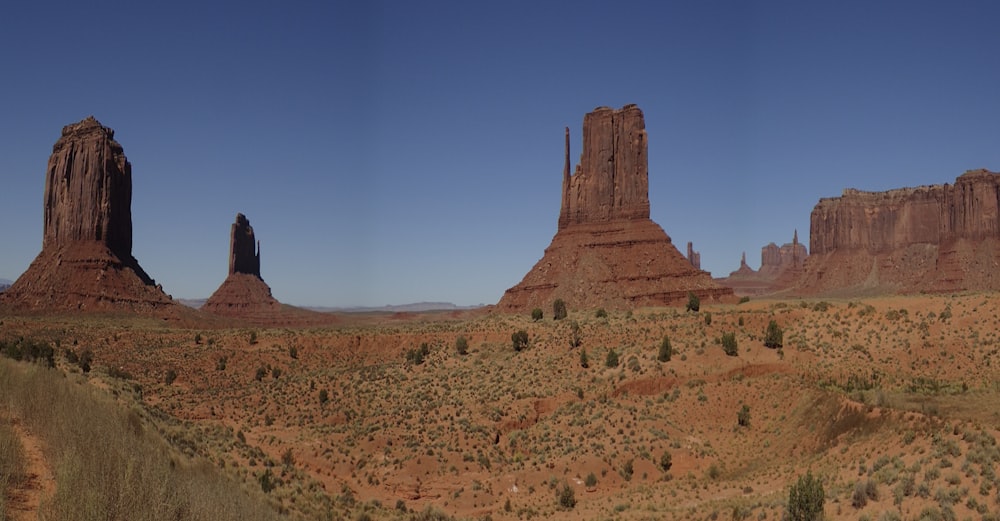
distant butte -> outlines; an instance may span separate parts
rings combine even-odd
[[[803,269],[808,253],[805,246],[798,241],[797,229],[793,234],[792,242],[779,246],[772,242],[761,248],[761,262],[760,269],[755,271],[747,265],[745,251],[742,256],[740,265],[737,270],[730,273],[728,277],[717,280],[720,284],[732,288],[737,296],[753,296],[770,294],[786,290],[794,286]]]
[[[22,276],[0,296],[0,305],[14,309],[34,311],[122,311],[151,312],[178,307],[153,281],[132,255],[132,230],[131,209],[132,187],[131,166],[110,128],[102,126],[93,116],[64,127],[48,161],[44,194],[44,225],[42,250]]]
[[[556,235],[542,257],[517,285],[507,290],[497,305],[499,310],[516,311],[537,307],[550,308],[554,300],[562,299],[572,308],[627,308],[673,304],[686,301],[689,291],[712,301],[732,296],[732,290],[718,285],[707,272],[698,269],[678,251],[662,228],[649,218],[647,142],[643,113],[636,105],[627,105],[618,111],[602,106],[584,117],[581,161],[571,176],[569,128],[566,132],[561,205]]]
[[[847,294],[851,295],[1000,289],[1000,182],[1000,174],[983,169],[968,171],[956,179],[954,184],[933,185],[876,192],[846,189],[840,197],[820,199],[812,211],[810,222],[810,255],[795,291],[803,295],[822,294]]]
[[[284,305],[272,296],[271,288],[261,279],[260,244],[249,221],[245,215],[238,213],[230,231],[230,251],[228,276],[201,308],[202,311],[225,317],[241,319],[259,325],[295,325],[318,324],[335,321],[333,316]]]

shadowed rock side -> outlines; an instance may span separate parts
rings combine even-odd
[[[1000,289],[1000,181],[1000,174],[981,169],[967,172],[957,178],[954,185],[945,184],[872,192],[846,189],[841,197],[821,199],[811,213],[810,247],[811,253],[795,291],[802,294],[867,294]]]
[[[563,299],[570,307],[581,308],[603,307],[619,309],[686,302],[688,291],[711,300],[732,296],[732,290],[717,285],[709,274],[696,268],[680,253],[660,226],[649,219],[647,145],[643,114],[636,105],[628,105],[620,110],[600,107],[584,118],[584,149],[574,175],[569,174],[569,136],[567,128],[562,203],[557,232],[543,256],[519,284],[506,291],[497,306],[502,311],[519,311],[536,307],[549,308],[554,300]]]
[[[131,167],[120,144],[114,140],[114,131],[102,125],[91,116],[81,122],[64,127],[49,159],[45,182],[43,248],[24,274],[0,297],[0,304],[15,309],[34,311],[131,311],[147,312],[167,308],[179,308],[150,278],[132,255],[131,197],[132,191]]]
[[[242,213],[238,213],[235,221],[231,227],[230,244],[229,275],[200,309],[216,315],[243,320],[254,324],[274,326],[281,325],[299,325],[320,324],[336,321],[332,315],[310,311],[282,304],[272,296],[271,289],[260,277],[260,258],[259,245],[249,221]]]

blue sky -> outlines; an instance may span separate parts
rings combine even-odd
[[[949,182],[969,168],[1000,170],[1000,57],[995,37],[1000,5],[994,2],[739,2],[692,2],[188,2],[19,2],[3,6],[0,29],[0,278],[17,278],[40,250],[45,165],[62,126],[93,115],[115,132],[133,166],[134,254],[146,270],[174,297],[207,297],[226,277],[229,227],[238,211],[247,215],[262,243],[262,274],[279,300],[298,305],[376,305],[422,301],[493,303],[538,261],[556,230],[563,157],[563,127],[571,129],[572,159],[579,160],[583,114],[597,107],[637,103],[645,113],[649,145],[651,214],[682,252],[688,240],[701,252],[703,268],[720,277],[737,268],[742,251],[756,268],[761,245],[790,241],[794,228],[808,244],[809,213],[820,197],[838,196],[845,187],[873,190]]]

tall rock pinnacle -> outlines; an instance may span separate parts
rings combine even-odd
[[[231,227],[229,274],[240,273],[252,275],[260,278],[260,264],[259,241],[255,240],[254,231],[248,220],[242,213],[238,213],[235,221]]]

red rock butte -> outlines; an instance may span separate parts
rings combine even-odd
[[[132,255],[132,234],[131,205],[132,187],[131,166],[111,129],[103,126],[92,116],[84,120],[64,127],[48,161],[44,197],[44,226],[42,250],[29,267],[7,291],[0,295],[0,304],[15,309],[33,311],[133,311],[144,312],[180,308],[150,278]]]
[[[618,111],[602,106],[584,117],[581,161],[571,176],[569,128],[565,134],[565,163],[563,175],[561,206],[556,234],[543,256],[518,284],[506,291],[497,306],[502,311],[520,311],[536,307],[549,308],[556,299],[563,299],[571,309],[603,307],[617,309],[685,303],[690,292],[710,301],[731,296],[733,290],[717,285],[708,273],[696,268],[679,252],[663,229],[651,220],[648,193],[647,137],[642,111],[635,105],[627,105]]]
[[[862,294],[959,291],[1000,289],[1000,182],[1000,174],[983,169],[968,171],[956,179],[954,184],[934,185],[874,192],[846,189],[840,197],[821,199],[812,211],[810,219],[810,254],[795,292],[803,294]]]
[[[238,213],[230,231],[230,252],[228,276],[202,307],[201,310],[224,317],[241,319],[257,325],[300,325],[328,323],[336,320],[332,315],[314,312],[282,304],[272,296],[271,288],[261,279],[260,268],[260,244],[249,221],[245,215]]]

